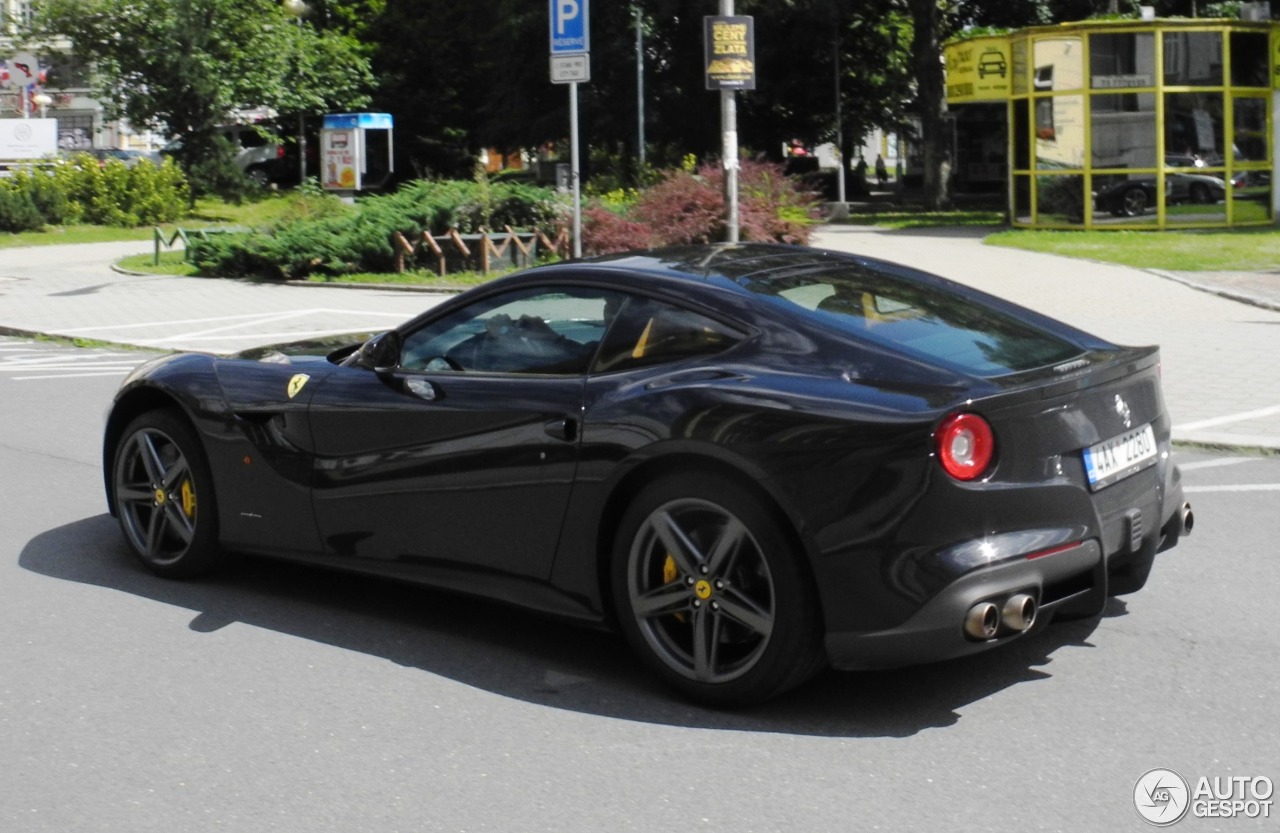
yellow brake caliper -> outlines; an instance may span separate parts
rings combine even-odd
[[[191,519],[195,519],[196,507],[196,496],[195,491],[190,479],[183,480],[180,492],[182,509],[185,515]]]
[[[668,553],[663,565],[663,584],[669,584],[679,579],[679,569],[673,557]],[[686,621],[686,616],[682,613],[674,613],[675,618],[682,623]]]

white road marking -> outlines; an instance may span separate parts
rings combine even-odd
[[[83,355],[79,354],[69,355],[58,355],[47,353],[43,353],[29,358],[14,358],[6,359],[0,362],[0,367],[23,367],[36,365],[45,366],[56,366],[62,364],[76,364],[86,361],[92,361],[109,359],[116,360],[131,358],[128,354],[114,353]]]
[[[173,336],[151,339],[139,339],[133,342],[141,346],[163,347],[171,343],[178,343],[195,340],[205,342],[230,341],[243,339],[250,335],[255,339],[299,341],[310,338],[345,334],[359,331],[366,328],[354,327],[323,330],[268,333],[239,334],[216,336],[211,335],[194,338],[187,336]]]
[[[1184,493],[1236,492],[1280,491],[1280,483],[1275,484],[1255,484],[1210,486],[1184,487]]]
[[[1228,466],[1257,461],[1264,458],[1219,458],[1216,459],[1186,463],[1178,463],[1179,467],[1183,472],[1203,469]]]
[[[1203,420],[1176,426],[1173,431],[1191,431],[1214,426],[1262,418],[1275,415],[1280,415],[1280,405],[1269,407],[1241,413]]]
[[[225,316],[195,319],[181,319],[143,323],[95,326],[60,331],[60,334],[73,334],[154,327],[167,327],[194,324],[205,324],[217,322],[240,321],[246,326],[256,323],[277,320],[281,313],[259,313],[234,316]],[[316,308],[288,312],[284,315],[330,314],[362,316],[366,315],[393,318],[406,321],[407,315],[403,312],[385,312],[342,309]]]
[[[63,374],[35,376],[13,377],[13,381],[47,380],[56,379],[63,379],[124,376],[129,372],[128,368],[116,371],[97,373]]]
[[[99,364],[88,362],[87,363],[68,366],[64,365],[33,365],[18,367],[6,367],[0,364],[0,372],[9,373],[27,373],[39,371],[60,371],[65,370],[69,371],[90,369],[101,371],[121,371],[126,372],[137,366],[140,362],[126,364],[122,363],[107,363]]]

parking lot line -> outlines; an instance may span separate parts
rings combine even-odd
[[[1234,414],[1212,418],[1175,426],[1173,431],[1192,431],[1215,426],[1257,419],[1280,414],[1280,405]]]

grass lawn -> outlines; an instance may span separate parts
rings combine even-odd
[[[929,211],[904,209],[896,207],[890,210],[851,214],[846,218],[833,224],[864,225],[872,225],[880,227],[899,229],[951,226],[1005,225],[1005,220],[1003,211],[971,210]]]
[[[1059,231],[1016,229],[997,232],[985,238],[986,244],[1089,259],[1137,267],[1182,271],[1255,271],[1280,267],[1280,233],[1270,227],[1227,230],[1135,231]]]

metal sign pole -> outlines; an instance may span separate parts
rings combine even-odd
[[[578,102],[578,82],[569,83],[570,93],[569,107],[570,111],[571,174],[573,200],[572,256],[576,259],[582,257],[581,230],[582,226],[581,207]]]
[[[736,127],[736,91],[732,89],[720,89],[723,142],[723,164],[725,172],[727,242],[735,243],[739,241],[738,173],[739,169],[738,153],[738,137]],[[734,16],[734,0],[720,0],[720,14],[724,17]]]
[[[739,242],[738,158],[738,137],[736,129],[736,94],[734,90],[728,89],[720,91],[723,137],[723,162],[725,173],[725,182],[727,209],[726,221],[728,242]]]
[[[571,178],[573,201],[572,258],[580,258],[582,254],[581,184],[580,169],[578,100],[578,83],[590,81],[590,37],[588,0],[549,0],[549,19],[552,83],[568,83],[569,89],[571,168]]]

